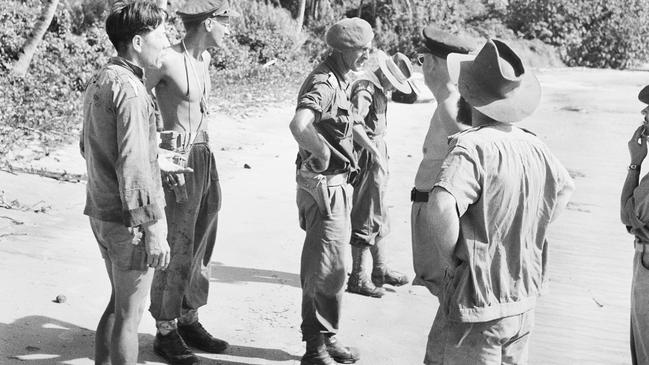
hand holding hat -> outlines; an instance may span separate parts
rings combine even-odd
[[[397,90],[405,94],[410,94],[412,90],[411,84],[408,82],[412,75],[412,66],[409,59],[405,55],[398,53],[391,57],[387,56],[383,51],[377,51],[377,58],[380,71],[388,82]]]

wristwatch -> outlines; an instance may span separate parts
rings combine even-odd
[[[640,164],[631,164],[628,166],[628,170],[632,170],[639,171],[641,166]]]

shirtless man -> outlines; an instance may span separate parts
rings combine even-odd
[[[206,49],[222,46],[223,38],[229,34],[229,17],[237,15],[225,0],[200,0],[187,2],[178,12],[186,29],[186,36],[178,43],[167,49],[163,54],[160,68],[151,72],[147,80],[148,90],[154,88],[165,129],[161,134],[161,148],[178,153],[195,172],[191,175],[162,174],[165,185],[166,213],[168,220],[168,239],[171,249],[171,260],[167,270],[156,272],[152,283],[150,312],[156,320],[157,332],[153,350],[172,364],[198,364],[198,358],[193,354],[188,345],[210,353],[220,353],[228,347],[227,342],[213,337],[199,324],[197,309],[207,303],[209,284],[207,268],[215,243],[221,194],[214,156],[209,146],[206,118],[208,113],[207,102],[211,89],[209,73],[210,55]]]

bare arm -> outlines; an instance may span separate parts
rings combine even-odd
[[[457,211],[455,198],[446,189],[436,186],[432,191],[428,202],[425,208],[430,219],[429,232],[430,241],[423,242],[417,247],[413,249],[413,254],[426,256],[414,260],[414,268],[416,275],[415,282],[425,286],[434,295],[439,297],[443,293],[444,283],[449,271],[453,271],[457,265],[454,256],[454,252],[459,235],[459,217]]]
[[[447,191],[440,187],[435,187],[430,194],[431,204],[431,212],[435,218],[430,220],[433,241],[439,250],[440,256],[440,263],[442,264],[438,269],[445,271],[446,269],[455,267],[454,251],[459,237],[459,216],[457,211],[455,198]]]
[[[321,164],[317,166],[312,166],[315,172],[325,171],[329,162],[330,153],[329,149],[321,139],[313,124],[316,120],[316,114],[313,110],[306,108],[300,108],[296,113],[289,125],[290,130],[298,144],[301,148],[311,153],[318,161]]]
[[[634,190],[638,187],[639,183],[640,170],[633,170],[629,169],[622,189],[620,206],[622,219],[623,223],[630,226],[630,220],[627,216],[629,209],[627,206],[633,197]],[[632,137],[628,143],[628,147],[630,155],[631,164],[634,164],[640,166],[647,154],[647,142],[646,137],[642,136],[643,126],[637,128]],[[632,212],[635,209],[631,209]]]

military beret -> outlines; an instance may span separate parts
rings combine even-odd
[[[183,6],[176,13],[184,20],[201,20],[216,16],[227,16],[234,17],[240,15],[230,7],[228,0],[187,0]]]
[[[342,50],[358,48],[362,48],[368,46],[374,37],[374,33],[369,23],[361,18],[355,17],[341,20],[330,27],[326,34],[326,43],[331,47],[338,50]]]
[[[638,99],[642,102],[649,105],[649,86],[645,86],[639,93],[638,95]]]
[[[433,25],[431,25],[423,29],[423,35],[425,46],[422,53],[427,51],[427,52],[444,59],[450,53],[456,53],[467,54],[475,49],[475,44],[471,39],[452,34],[442,30]]]

